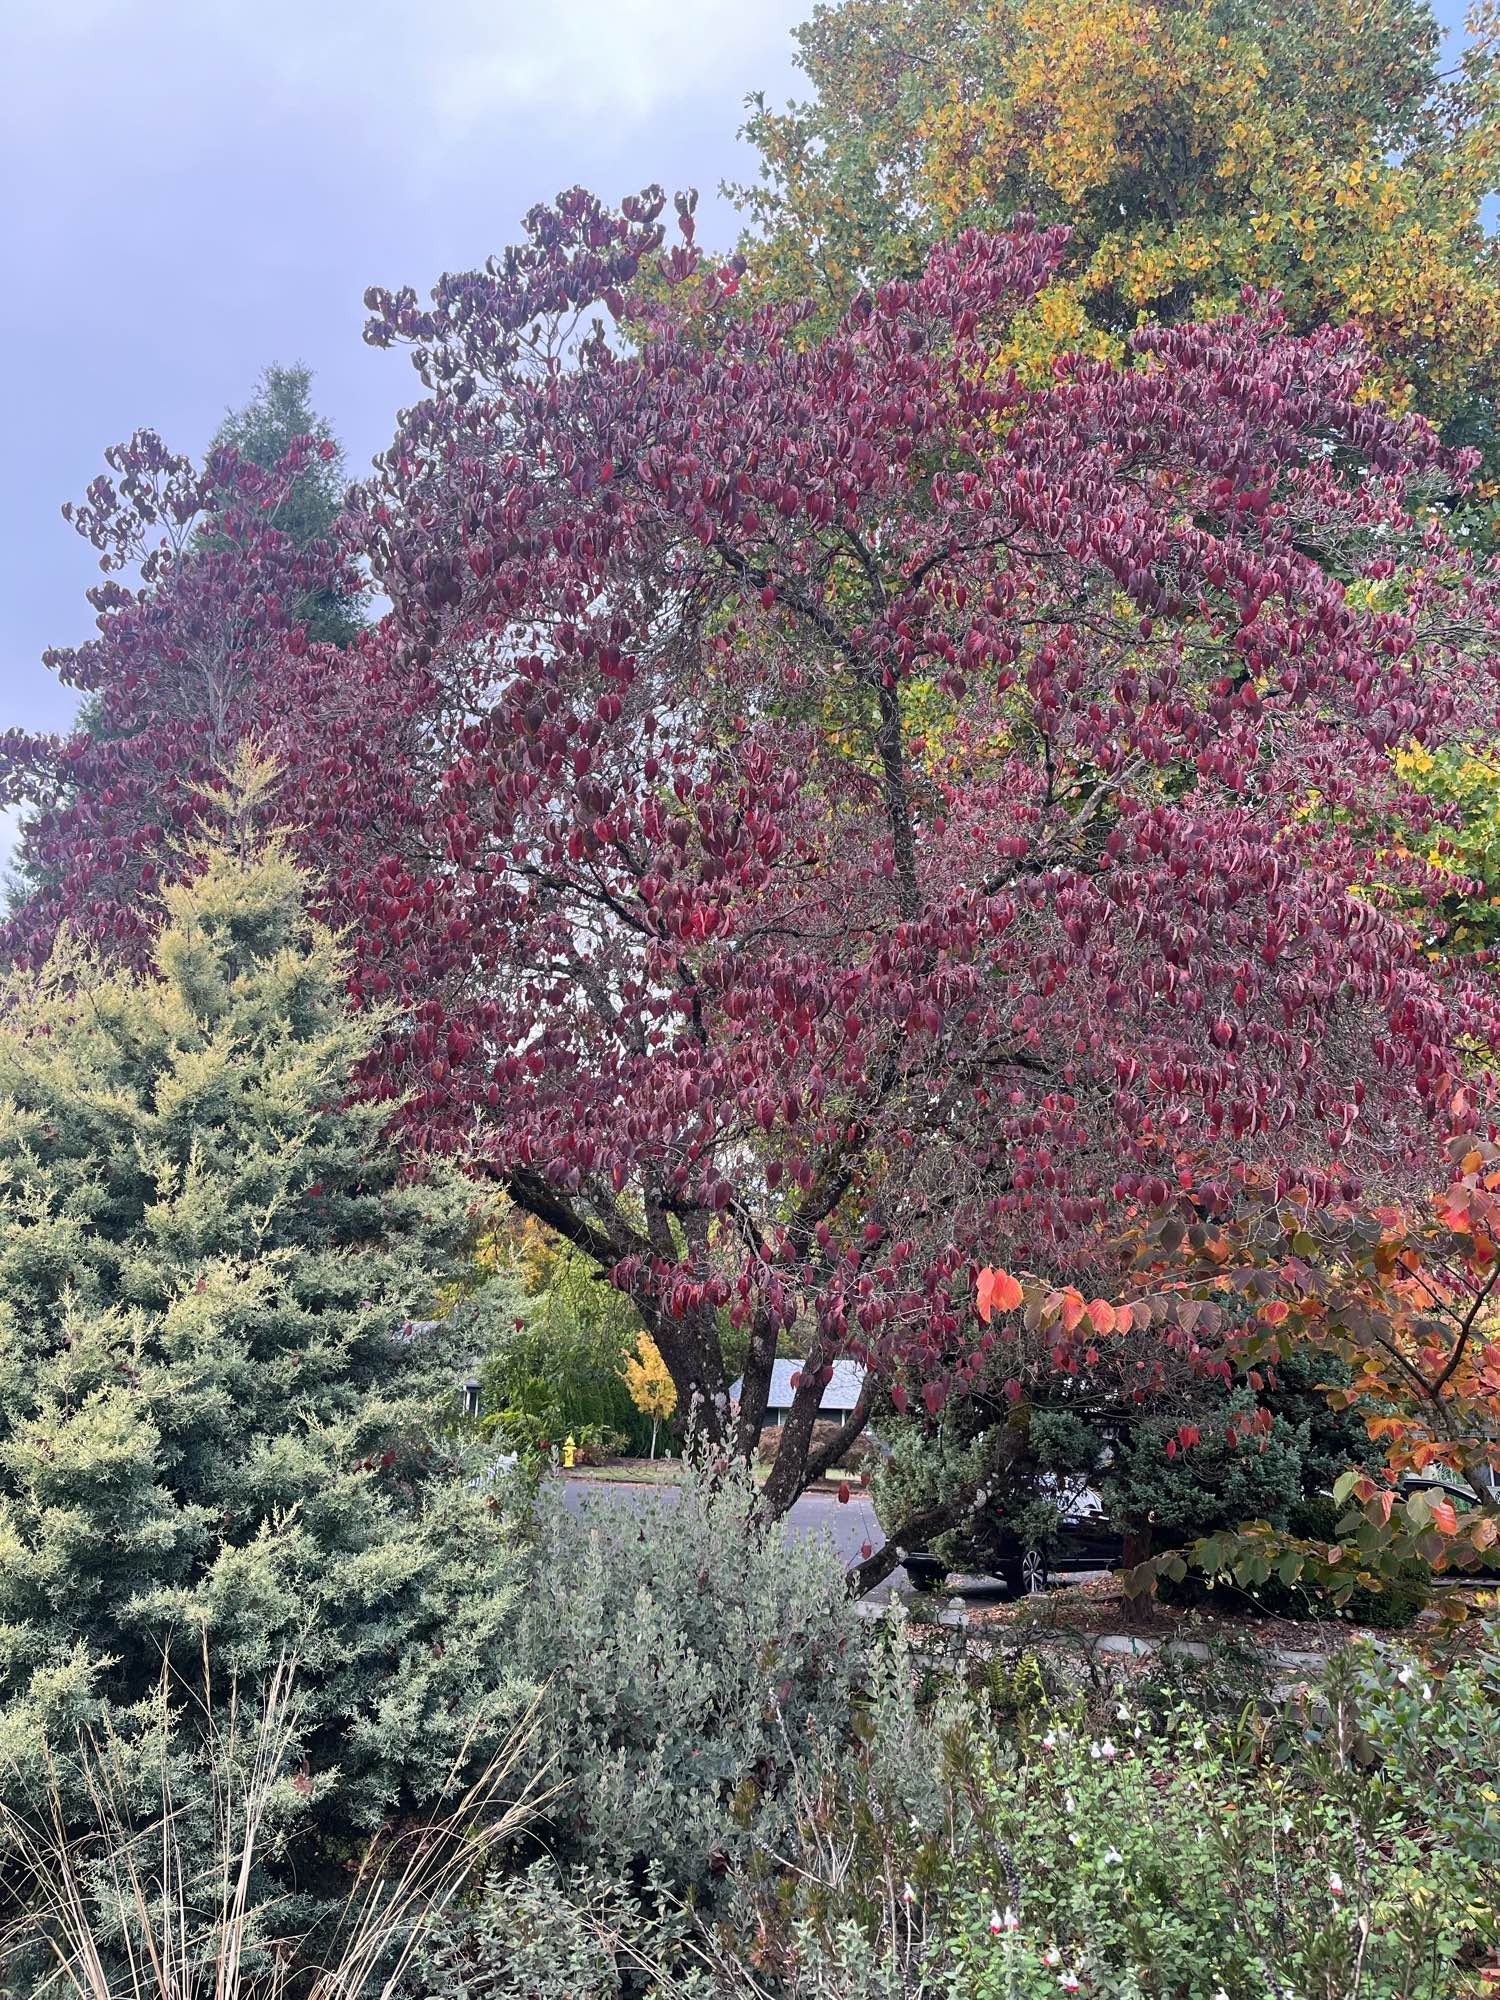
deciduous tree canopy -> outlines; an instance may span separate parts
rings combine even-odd
[[[107,757],[76,803],[39,819],[33,838],[71,862],[65,886],[25,910],[14,948],[36,949],[63,915],[135,948],[134,888],[203,806],[189,784],[203,760],[250,732],[284,760],[283,809],[354,952],[353,998],[415,1002],[414,1025],[383,1036],[365,1074],[418,1146],[452,1149],[610,1270],[638,1306],[695,1424],[747,1454],[759,1432],[777,1339],[792,1326],[807,1362],[767,1504],[795,1494],[827,1362],[851,1350],[938,1406],[996,1338],[971,1326],[973,1253],[1019,1245],[1063,1275],[1117,1199],[1164,1197],[1184,1146],[1341,1177],[1419,1177],[1472,1038],[1497,1027],[1487,967],[1435,956],[1408,905],[1429,883],[1430,805],[1407,790],[1392,751],[1465,742],[1495,725],[1500,581],[1447,541],[1424,501],[1466,475],[1422,421],[1371,401],[1357,333],[1294,335],[1273,311],[1134,336],[1134,366],[1076,359],[1034,385],[1005,359],[1066,247],[1062,231],[965,234],[806,343],[797,313],[739,314],[694,259],[690,203],[678,203],[683,242],[666,254],[657,193],[612,212],[578,192],[529,218],[527,244],[433,295],[372,293],[372,340],[411,343],[428,389],[343,524],[392,609],[350,652],[312,645],[285,609],[307,591],[306,557],[259,524],[151,562],[140,594],[105,586],[99,640],[58,664],[133,719],[107,746],[8,743],[9,786],[36,794],[80,759]],[[150,537],[157,489],[133,468],[167,465],[168,517],[190,520],[205,489],[145,440],[83,523],[112,552]],[[721,1333],[748,1340],[743,1400],[731,1415]],[[1369,830],[1411,823],[1407,851],[1375,866]],[[591,315],[630,316],[640,344],[623,354]],[[692,325],[673,316],[673,282],[692,282]]]
[[[1004,224],[1021,208],[1074,228],[1064,276],[1017,329],[1017,348],[1042,362],[1066,346],[1120,354],[1122,336],[1141,319],[1198,319],[1231,307],[1242,284],[1281,289],[1292,326],[1358,321],[1397,383],[1456,440],[1493,448],[1500,331],[1500,250],[1482,215],[1500,160],[1493,10],[1481,10],[1457,65],[1440,74],[1438,34],[1426,0],[1301,0],[1269,8],[1225,0],[844,0],[817,8],[797,36],[812,98],[782,114],[760,105],[747,126],[762,155],[762,181],[739,192],[758,229],[744,244],[756,277],[782,299],[813,297],[836,314],[861,284],[920,272],[933,236]]]

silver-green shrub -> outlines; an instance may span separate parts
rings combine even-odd
[[[864,1631],[847,1597],[843,1564],[826,1542],[785,1539],[782,1527],[761,1520],[750,1475],[735,1471],[709,1479],[701,1470],[676,1487],[626,1496],[601,1489],[573,1510],[557,1490],[541,1498],[513,1667],[523,1677],[547,1684],[545,1737],[568,1788],[555,1810],[554,1837],[560,1853],[606,1869],[639,1870],[653,1862],[683,1889],[700,1886],[787,1816],[792,1763],[830,1761],[850,1736],[852,1692],[865,1668]]]

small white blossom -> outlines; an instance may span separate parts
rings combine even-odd
[[[1070,1970],[1066,1970],[1059,1975],[1059,1984],[1065,1991],[1076,1992],[1080,1990],[1080,1981],[1076,1973]]]
[[[1043,1963],[1049,1967],[1055,1967],[1061,1964],[1061,1952],[1055,1947],[1051,1947],[1043,1955]]]
[[[1117,1849],[1112,1846],[1104,1853],[1103,1860],[1106,1865],[1121,1865],[1123,1861],[1123,1856]]]
[[[993,1935],[999,1935],[1003,1932],[1013,1933],[1019,1929],[1019,1919],[1014,1909],[1008,1906],[1003,1913],[993,1909],[990,1920],[990,1929]]]
[[[912,1884],[909,1880],[903,1883],[902,1896],[903,1903],[910,1904],[915,1901],[916,1893]]]
[[[1337,1872],[1332,1872],[1329,1879],[1329,1886],[1331,1894],[1336,1898],[1342,1896],[1344,1892],[1344,1887],[1341,1877]]]

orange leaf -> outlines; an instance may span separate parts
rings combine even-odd
[[[1284,1301],[1272,1300],[1262,1307],[1261,1317],[1267,1324],[1278,1325],[1284,1322],[1289,1316],[1290,1309]]]
[[[994,1297],[996,1307],[1001,1310],[1014,1310],[1020,1307],[1024,1301],[1023,1288],[1015,1277],[1003,1271],[997,1271],[995,1281]]]
[[[979,1271],[976,1284],[976,1305],[978,1316],[983,1323],[988,1324],[991,1319],[996,1273],[991,1267],[984,1267]]]
[[[1431,1502],[1432,1523],[1442,1535],[1451,1536],[1457,1532],[1458,1518],[1453,1503],[1445,1498]]]
[[[1084,1315],[1085,1303],[1079,1293],[1070,1290],[1062,1296],[1061,1319],[1065,1331],[1072,1333]]]
[[[1103,1334],[1113,1331],[1115,1324],[1115,1308],[1103,1299],[1094,1299],[1087,1308],[1089,1320],[1097,1333]]]

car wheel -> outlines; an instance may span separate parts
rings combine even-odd
[[[1020,1594],[1038,1594],[1046,1590],[1048,1578],[1048,1566],[1046,1557],[1041,1551],[1030,1549],[1023,1554],[1019,1569]]]

